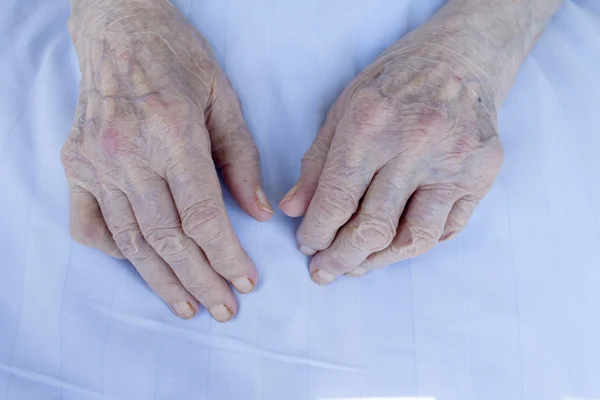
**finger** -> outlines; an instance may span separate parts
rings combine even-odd
[[[292,187],[284,197],[279,204],[280,209],[287,215],[291,217],[298,217],[304,215],[317,188],[318,182],[326,162],[332,139],[333,139],[336,127],[340,119],[341,109],[342,102],[338,101],[332,108],[329,113],[325,122],[311,146],[302,159],[300,177],[296,184]]]
[[[213,162],[209,152],[191,151],[167,170],[166,178],[179,214],[183,230],[187,236],[193,239],[204,252],[213,269],[233,284],[242,293],[251,292],[258,278],[258,274],[254,265],[240,244],[234,232],[224,206],[221,190]],[[202,127],[196,127],[199,131],[194,137],[200,137],[207,134],[201,132]],[[200,149],[202,144],[191,142],[191,148]]]
[[[442,241],[453,239],[460,232],[464,229],[479,203],[479,198],[468,195],[463,197],[456,202],[451,210],[446,223],[442,237],[439,239]]]
[[[400,220],[396,235],[390,246],[367,257],[365,261],[348,275],[353,276],[359,276],[370,270],[387,266],[391,264],[421,255],[433,248],[438,242],[443,233],[445,224],[452,206],[459,196],[453,190],[443,189],[429,189],[421,188],[416,191],[410,199],[406,209]]]
[[[194,241],[183,232],[177,210],[173,202],[168,185],[161,177],[157,177],[142,180],[131,184],[131,189],[126,194],[130,201],[134,213],[142,233],[149,244],[164,261],[170,266],[186,289],[207,308],[213,317],[220,322],[224,322],[232,318],[237,310],[236,300],[228,284],[210,265],[202,251]]]
[[[94,195],[77,185],[69,182],[70,202],[70,230],[72,238],[76,241],[86,246],[95,248],[111,256],[121,259],[125,258],[115,243],[102,215],[97,201]]]
[[[171,309],[178,316],[185,319],[193,317],[196,313],[199,306],[197,301],[183,286],[173,271],[145,240],[138,225],[129,201],[123,192],[111,185],[104,185],[103,190],[98,195],[100,205],[108,227],[112,233],[115,241],[124,256],[128,258],[149,286]]]
[[[400,217],[409,198],[416,189],[416,185],[396,172],[396,167],[391,165],[383,168],[376,174],[362,202],[359,210],[339,232],[330,247],[316,254],[311,261],[310,266],[311,277],[317,284],[327,284],[340,275],[356,269],[370,254],[386,249],[391,243],[395,236]]]
[[[313,255],[318,251],[326,249],[332,242],[339,228],[343,226],[357,210],[360,200],[365,193],[373,177],[380,165],[380,161],[374,160],[377,155],[370,152],[358,138],[364,136],[364,125],[355,123],[356,118],[346,113],[336,128],[336,132],[314,195],[311,200],[305,216],[297,232],[297,239],[300,251],[307,255]]]
[[[244,120],[239,100],[227,79],[223,76],[217,80],[214,98],[210,108],[206,110],[206,122],[211,141],[213,159],[216,165],[220,170],[226,185],[236,202],[251,216],[259,221],[265,221],[271,218],[273,214],[273,209],[267,198],[261,182],[261,173],[259,153]]]

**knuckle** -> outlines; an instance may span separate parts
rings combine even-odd
[[[370,253],[382,250],[389,246],[394,238],[396,233],[396,228],[391,221],[384,221],[373,218],[369,218],[360,222],[355,226],[350,228],[351,231],[347,238],[347,245],[352,248],[361,251],[366,251]]]
[[[79,165],[81,164],[81,157],[77,142],[73,138],[71,133],[66,142],[63,146],[60,153],[61,164],[62,164],[68,176],[75,176]]]
[[[457,118],[450,109],[453,108],[446,103],[437,101],[430,104],[414,106],[405,111],[414,121],[409,123],[407,133],[414,130],[414,133],[406,136],[418,143],[442,147],[450,143],[456,132],[461,132],[457,126]]]
[[[195,203],[186,209],[181,213],[181,217],[184,233],[189,237],[193,238],[198,241],[207,244],[220,240],[224,234],[225,226],[225,212],[219,201],[215,199],[209,199]]]
[[[151,254],[151,247],[144,238],[140,230],[132,228],[121,231],[115,234],[113,238],[119,249],[128,259],[142,261],[149,258]]]
[[[407,235],[409,240],[407,240],[396,243],[392,243],[389,248],[392,253],[397,255],[400,259],[416,257],[430,250],[438,243],[440,235],[433,233],[429,230],[425,228],[417,226],[408,227]]]
[[[453,208],[448,217],[445,229],[446,230],[462,231],[467,225],[475,210],[479,203],[478,198],[464,197],[456,203]]]
[[[411,245],[414,249],[417,254],[421,254],[426,251],[434,247],[438,242],[441,234],[437,232],[433,232],[431,229],[420,227],[415,226],[410,229],[411,241]]]
[[[429,109],[421,113],[419,120],[419,125],[422,130],[427,136],[431,136],[435,137],[440,135],[442,133],[447,133],[452,123],[448,117],[447,112],[445,112],[442,106],[436,106],[432,109]]]
[[[72,151],[72,146],[70,146],[68,142],[62,148],[60,153],[61,161],[62,165],[65,166],[69,165],[72,159],[72,155],[73,149]]]
[[[95,168],[91,164],[87,156],[81,152],[78,144],[74,143],[68,143],[61,149],[61,162],[65,172],[66,177],[73,182],[82,185],[82,182],[97,182],[98,178]]]
[[[394,117],[395,113],[394,109],[389,100],[379,92],[370,88],[365,88],[355,92],[350,109],[350,115],[351,120],[355,125],[358,133],[367,134],[378,133],[380,129],[385,127],[388,122]]]
[[[446,223],[446,225],[445,230],[460,231],[466,227],[468,220],[470,216],[464,215],[454,215],[450,214]]]
[[[410,221],[407,221],[411,229],[422,230],[426,230],[423,227],[432,232],[439,231],[443,226],[443,219],[448,215],[444,212],[446,204],[452,204],[450,196],[447,197],[439,191],[430,191],[421,191],[419,198],[414,199],[414,206],[419,208],[409,217]]]
[[[156,228],[148,231],[145,235],[147,241],[156,251],[156,252],[162,256],[170,258],[176,256],[180,256],[186,252],[189,240],[179,229],[167,228]]]
[[[324,220],[323,222],[329,221],[342,222],[346,222],[347,218],[357,210],[358,200],[352,192],[347,188],[333,182],[329,182],[325,181],[320,184],[321,194],[317,203],[319,211],[315,217],[315,218]]]
[[[409,225],[408,229],[414,240],[435,244],[439,238],[439,234],[443,229],[443,224],[439,224],[439,222],[436,209],[423,214],[424,219],[421,220],[417,223],[413,223]]]

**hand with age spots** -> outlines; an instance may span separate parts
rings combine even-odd
[[[261,188],[259,155],[244,121],[237,97],[205,41],[171,4],[165,1],[145,0],[112,0],[106,1],[74,0],[70,28],[78,56],[82,75],[78,105],[74,124],[62,152],[62,160],[69,181],[72,236],[78,241],[116,257],[129,259],[156,294],[166,302],[174,313],[185,319],[196,315],[200,302],[219,322],[227,321],[236,313],[237,304],[229,282],[242,294],[252,291],[257,281],[257,270],[237,239],[226,213],[215,167],[219,168],[233,197],[248,214],[262,222],[272,217],[272,210]]]
[[[522,0],[518,2],[451,0],[431,20],[396,43],[355,79],[333,105],[321,130],[303,159],[299,181],[279,204],[283,212],[292,217],[305,215],[296,237],[300,251],[307,255],[314,255],[310,263],[310,274],[317,284],[328,284],[340,275],[359,276],[371,270],[423,254],[440,242],[452,238],[465,227],[479,202],[489,191],[501,167],[503,151],[497,129],[497,109],[509,88],[519,65],[560,3],[556,0]]]

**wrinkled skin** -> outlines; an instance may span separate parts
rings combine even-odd
[[[489,77],[482,73],[456,48],[436,44],[451,42],[448,37],[452,33],[417,30],[400,41],[380,57],[366,70],[358,76],[332,107],[320,132],[303,159],[300,179],[279,205],[290,216],[306,215],[296,235],[300,250],[307,255],[314,255],[310,264],[311,277],[319,284],[328,284],[340,275],[359,276],[371,270],[423,254],[441,241],[452,238],[465,227],[477,205],[490,189],[500,169],[503,159],[503,152],[497,130],[496,90]]]
[[[464,228],[479,202],[489,191],[503,163],[503,152],[497,130],[497,111],[513,83],[517,70],[562,2],[558,0],[449,0],[431,19],[393,45],[353,81],[333,105],[320,132],[303,159],[300,179],[279,204],[283,212],[293,217],[305,215],[296,237],[299,248],[306,255],[314,255],[310,263],[311,276],[316,283],[328,284],[341,274],[360,276],[371,270],[423,254],[440,242],[454,237]]]
[[[271,218],[272,210],[261,188],[259,155],[243,119],[239,102],[227,79],[217,64],[206,42],[171,4],[159,2],[106,1],[96,2],[94,11],[75,6],[70,22],[70,28],[79,59],[82,76],[79,98],[74,124],[62,153],[62,161],[69,179],[72,235],[77,241],[117,257],[129,259],[152,289],[182,318],[194,317],[200,304],[204,305],[217,321],[227,321],[237,312],[237,302],[228,282],[243,293],[252,291],[257,280],[256,268],[236,238],[225,210],[216,168],[220,169],[233,197],[248,214],[261,222]]]
[[[233,197],[246,212],[259,221],[267,221],[274,213],[261,187],[259,155],[244,122],[239,101],[204,40],[167,0],[73,0],[70,29],[80,62],[82,77],[74,125],[61,154],[71,194],[71,233],[76,240],[114,256],[129,259],[149,285],[180,318],[192,318],[202,303],[219,322],[228,321],[238,310],[229,282],[241,293],[252,291],[257,280],[257,270],[236,238],[226,214],[217,176],[219,168]],[[279,205],[288,216],[305,216],[296,236],[301,252],[314,256],[310,265],[312,278],[319,284],[328,284],[341,274],[355,276],[421,254],[464,229],[476,206],[489,190],[502,164],[503,154],[496,127],[497,111],[520,64],[562,0],[449,0],[431,20],[395,44],[354,80],[333,106],[323,127],[303,161],[300,179]]]

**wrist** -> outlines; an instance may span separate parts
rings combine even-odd
[[[89,9],[100,11],[105,10],[130,6],[147,6],[159,3],[170,4],[169,0],[70,0],[71,8],[71,16],[76,18],[81,16],[83,12]]]
[[[512,85],[518,69],[552,17],[563,0],[450,0],[434,17],[424,25],[423,29],[432,33],[443,32],[444,36],[440,38],[442,46],[449,48],[457,53],[456,61],[463,60],[462,67],[469,70],[486,83],[494,98],[495,103],[499,106],[506,96]]]
[[[77,48],[77,39],[90,36],[95,36],[91,33],[103,30],[114,21],[121,18],[133,17],[137,15],[143,15],[145,19],[150,18],[154,10],[167,7],[173,7],[169,0],[71,0],[71,12],[68,23],[70,33]],[[112,25],[110,29],[116,29]]]

